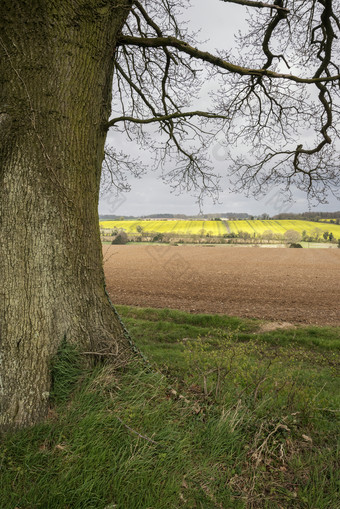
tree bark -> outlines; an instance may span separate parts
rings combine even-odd
[[[131,0],[2,0],[0,7],[0,232],[0,400],[1,404],[0,429],[7,429],[35,424],[47,414],[50,388],[50,362],[63,340],[77,344],[81,350],[115,352],[118,357],[127,353],[129,346],[105,292],[98,215],[98,203],[101,167],[106,133],[104,127],[110,115],[112,81],[116,41],[131,6]]]

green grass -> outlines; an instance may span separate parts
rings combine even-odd
[[[298,242],[302,245],[303,248],[329,249],[330,247],[333,248],[337,248],[337,245],[331,244],[329,242],[325,243],[315,242],[310,242],[300,241],[302,242]]]
[[[81,370],[77,352],[64,343],[53,365],[53,405],[49,419],[34,428],[4,435],[1,440],[0,461],[0,509],[66,508],[172,509],[183,508],[278,508],[334,509],[338,508],[339,478],[337,474],[339,388],[338,377],[340,338],[340,328],[300,327],[262,332],[263,322],[222,316],[195,315],[173,310],[144,309],[119,306],[119,311],[138,346],[148,355],[150,366],[137,361],[118,371],[109,366],[98,368],[92,373]]]

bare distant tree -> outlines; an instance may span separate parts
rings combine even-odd
[[[284,233],[284,237],[287,242],[294,243],[301,241],[302,237],[301,233],[298,232],[298,231],[291,229],[289,229]]]

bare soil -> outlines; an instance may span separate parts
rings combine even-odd
[[[340,249],[291,249],[285,248],[269,249],[220,246],[169,246],[139,245],[113,246],[109,245],[103,246],[104,266],[108,291],[114,303],[119,304],[147,307],[179,309],[195,313],[213,313],[244,317],[250,317],[283,322],[340,326]]]

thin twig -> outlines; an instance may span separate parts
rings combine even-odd
[[[117,354],[115,353],[108,352],[104,353],[98,352],[81,352],[81,355],[89,355],[106,356],[117,356]]]

